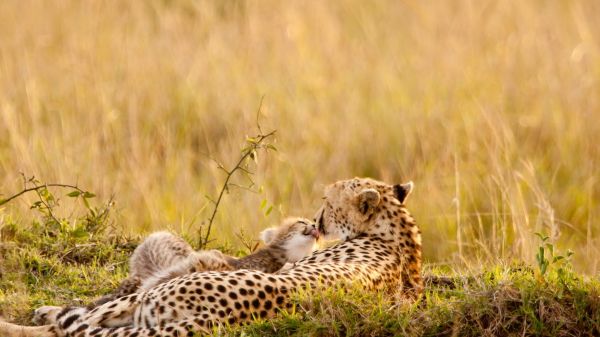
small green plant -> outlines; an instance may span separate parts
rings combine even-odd
[[[33,203],[30,208],[39,210],[44,215],[58,221],[54,215],[53,210],[57,205],[58,207],[59,199],[48,189],[51,187],[65,188],[73,191],[66,194],[67,197],[77,198],[81,197],[87,209],[92,209],[87,199],[94,198],[96,194],[84,190],[75,185],[59,183],[44,183],[39,180],[35,176],[29,177],[22,173],[23,185],[23,189],[17,193],[6,198],[0,199],[0,207],[30,192],[36,193],[38,200]]]
[[[241,241],[242,247],[246,250],[245,254],[250,254],[256,251],[258,248],[260,244],[260,240],[255,239],[251,237],[249,237],[245,230],[242,227],[239,232],[234,235],[239,239],[240,243]]]
[[[247,136],[238,161],[231,169],[227,169],[222,163],[215,160],[219,169],[223,171],[226,175],[217,198],[214,199],[207,196],[207,199],[214,205],[209,219],[207,221],[206,230],[203,234],[203,227],[200,228],[198,247],[201,249],[205,249],[209,241],[214,220],[225,193],[229,192],[230,188],[235,187],[255,192],[255,184],[252,178],[253,172],[249,170],[251,162],[258,163],[258,151],[262,149],[266,151],[277,151],[277,148],[268,140],[275,135],[276,130],[264,133],[259,122],[260,114],[264,97],[262,97],[257,111],[256,124],[259,133],[254,136]],[[248,186],[244,186],[230,182],[236,172],[240,172],[248,182]],[[265,210],[265,215],[268,216],[272,209],[272,205]],[[261,205],[261,209],[266,206],[266,199]]]
[[[44,231],[53,235],[66,234],[71,237],[88,237],[100,233],[110,224],[109,217],[109,213],[114,203],[112,196],[105,204],[98,207],[91,205],[90,199],[97,197],[94,193],[82,189],[76,185],[60,183],[45,183],[41,181],[34,176],[28,177],[22,173],[23,185],[22,190],[4,199],[0,199],[0,207],[28,193],[34,193],[37,198],[29,207],[32,210],[36,210],[41,215]],[[86,213],[75,217],[71,216],[71,220],[75,219],[78,221],[71,221],[67,218],[64,218],[57,215],[57,210],[60,206],[60,196],[56,193],[55,189],[67,189],[66,197],[73,198],[81,202],[85,207]]]
[[[549,236],[536,232],[535,235],[538,236],[541,241],[536,254],[536,260],[539,272],[543,279],[551,267],[557,267],[557,270],[559,277],[564,275],[567,267],[570,267],[570,258],[574,253],[569,248],[564,255],[556,252],[553,244],[549,240]]]

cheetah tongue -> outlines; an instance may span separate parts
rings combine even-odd
[[[317,229],[312,229],[309,234],[315,238],[315,239],[319,239],[320,235],[319,230]]]

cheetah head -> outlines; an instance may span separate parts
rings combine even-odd
[[[263,230],[260,235],[261,240],[268,246],[275,246],[283,248],[285,251],[287,262],[293,263],[308,255],[314,251],[320,234],[316,224],[308,219],[300,218],[286,218],[281,225]]]
[[[375,222],[384,205],[389,204],[403,205],[413,188],[413,182],[403,184],[391,185],[368,178],[355,178],[336,182],[326,187],[323,199],[323,204],[317,213],[315,217],[319,230],[325,239],[330,240],[338,239],[345,240],[351,239],[359,235],[375,231]]]

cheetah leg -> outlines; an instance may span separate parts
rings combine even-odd
[[[56,327],[61,330],[62,334],[70,336],[75,335],[79,336],[81,331],[88,328],[93,329],[114,328],[129,326],[133,326],[133,314],[137,307],[139,294],[132,294],[107,303],[90,311],[86,308],[76,307],[78,308],[64,308],[56,316]]]
[[[401,274],[402,282],[402,292],[406,298],[414,300],[418,298],[421,294],[423,290],[423,282],[421,276],[420,251],[410,251],[410,253],[404,255],[410,257],[403,260],[402,265],[402,270]],[[416,259],[412,256],[418,254],[419,259]]]
[[[80,323],[74,326],[69,335],[80,337],[129,337],[134,336],[138,337],[165,336],[195,336],[194,333],[209,334],[213,331],[209,328],[212,326],[212,322],[202,320],[198,318],[194,319],[189,318],[163,325],[148,328],[136,327],[125,327],[113,328],[91,327],[84,323]],[[29,335],[21,336],[15,335],[10,337],[34,337],[34,335]]]
[[[0,336],[5,337],[64,337],[64,334],[59,332],[55,325],[37,326],[21,326],[14,324],[2,321],[0,321]]]
[[[118,327],[129,326],[133,324],[133,320],[134,314],[144,294],[132,294],[127,296],[121,297],[106,303],[88,312],[85,308],[78,308],[81,310],[73,312],[73,316],[77,315],[76,321],[84,323],[92,327]],[[59,326],[72,332],[72,330],[69,326],[75,321],[67,316],[72,314],[63,315],[59,321]]]
[[[57,324],[63,328],[67,328],[76,321],[84,321],[91,326],[114,327],[119,327],[133,324],[133,313],[137,307],[137,304],[131,302],[131,298],[137,299],[135,295],[122,299],[119,298],[95,309],[90,311],[86,308],[72,307],[43,306],[35,310],[32,319],[33,323],[38,325],[53,324]]]

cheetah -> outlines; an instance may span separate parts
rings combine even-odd
[[[326,187],[322,206],[314,217],[325,239],[340,239],[339,243],[302,258],[291,268],[274,274],[245,270],[217,272],[199,272],[178,277],[142,293],[131,294],[91,310],[83,308],[66,308],[60,314],[56,324],[36,327],[27,327],[4,323],[0,324],[0,335],[9,337],[104,336],[131,337],[162,336],[193,336],[196,331],[209,332],[212,327],[224,323],[242,323],[257,317],[267,318],[290,306],[290,292],[308,287],[312,289],[350,283],[360,285],[366,290],[399,290],[411,297],[418,296],[422,290],[421,267],[421,232],[405,206],[406,199],[413,188],[413,184],[391,185],[367,178],[356,178],[337,182]]]
[[[286,218],[279,226],[267,228],[260,233],[260,237],[266,246],[242,258],[237,258],[226,255],[217,250],[194,251],[186,241],[168,232],[157,232],[150,235],[136,249],[130,259],[130,266],[131,276],[124,280],[114,293],[105,296],[87,306],[88,310],[98,306],[124,296],[137,292],[143,292],[172,279],[187,274],[203,271],[228,271],[241,269],[256,270],[272,273],[280,269],[287,263],[294,263],[308,255],[316,248],[319,232],[315,223],[305,218]],[[62,308],[53,306],[45,306],[35,310],[32,321],[36,324],[44,324],[53,323],[57,315]]]

